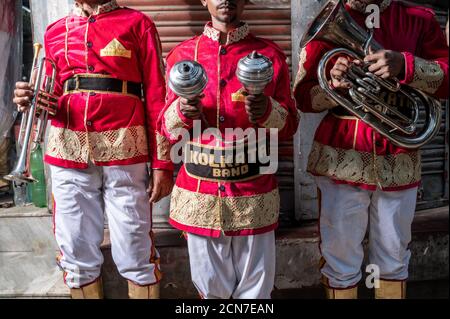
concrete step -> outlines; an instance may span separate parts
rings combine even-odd
[[[69,289],[63,284],[62,273],[56,265],[55,259],[58,249],[53,237],[52,218],[46,209],[37,209],[32,206],[21,208],[0,209],[0,298],[69,298]],[[320,256],[318,247],[319,239],[316,222],[311,222],[292,229],[283,229],[277,232],[277,267],[274,298],[323,298],[323,293],[319,286],[320,277],[318,267]],[[418,295],[414,287],[418,287],[419,291],[429,291],[428,295],[433,295],[432,291],[437,289],[442,296],[442,288],[432,288],[448,281],[449,275],[448,255],[449,251],[448,240],[448,207],[417,213],[413,226],[413,240],[410,246],[412,253],[410,269],[409,288],[412,296]],[[161,294],[161,298],[198,298],[197,292],[191,282],[188,254],[185,241],[180,232],[172,229],[155,229],[156,244],[161,255],[161,265],[164,275]],[[102,271],[102,276],[106,298],[127,298],[127,285],[125,280],[120,277],[112,260],[108,230],[106,229],[102,249],[105,259]],[[362,296],[370,296],[370,292],[361,287]]]
[[[52,218],[47,209],[39,209],[31,205],[23,207],[16,207],[0,210],[0,298],[70,298],[69,289],[63,283],[60,269],[56,266],[55,259],[58,249],[54,239],[52,228]]]

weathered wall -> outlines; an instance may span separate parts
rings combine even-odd
[[[20,78],[21,65],[22,35],[22,18],[20,0],[2,0],[0,3],[0,143],[5,137],[9,137],[9,132],[14,122],[17,112],[11,100],[11,93],[14,87],[14,83]]]
[[[34,42],[38,42],[43,43],[43,41],[45,30],[48,25],[65,16],[69,13],[74,2],[74,0],[30,0],[30,6],[32,11],[33,17],[32,19],[33,29]]]
[[[318,214],[317,189],[316,185],[311,175],[306,172],[308,156],[310,152],[315,131],[318,125],[324,116],[324,114],[313,114],[301,113],[300,128],[295,136],[294,143],[295,184],[296,204],[296,217],[301,220],[317,218]],[[292,28],[292,62],[293,78],[295,78],[296,71],[298,70],[298,57],[300,40],[306,30],[308,25],[319,12],[326,0],[291,0]]]
[[[33,43],[39,43],[44,44],[44,37],[45,31],[48,25],[67,15],[70,11],[75,0],[30,0],[30,7],[32,14],[31,18],[32,28],[32,39]],[[50,211],[52,207],[51,185],[50,172],[47,164],[45,166],[47,184],[47,201]],[[47,137],[50,130],[46,130],[46,137],[44,143],[44,151],[46,148]]]

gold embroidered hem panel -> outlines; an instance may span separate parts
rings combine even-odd
[[[277,188],[268,193],[249,196],[229,197],[224,197],[213,195],[194,192],[175,186],[172,193],[170,206],[171,208],[170,216],[174,221],[187,226],[226,231],[237,231],[247,229],[257,229],[272,225],[278,221],[280,202],[279,192]]]
[[[354,183],[380,186],[384,188],[399,187],[413,184],[420,181],[421,177],[421,160],[419,151],[382,156],[367,152],[363,152],[352,149],[347,150],[333,147],[314,142],[309,156],[308,165],[308,172],[315,175],[326,176],[336,180],[340,180]]]
[[[106,162],[130,159],[135,157],[148,155],[148,150],[146,130],[144,126],[137,126],[108,131],[98,132],[75,131],[65,128],[50,126],[46,155],[59,159],[71,161],[79,163],[87,163],[90,157],[93,161],[100,162]]]

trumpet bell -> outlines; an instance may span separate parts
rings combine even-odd
[[[311,41],[318,38],[319,33],[327,33],[325,29],[328,25],[327,21],[333,20],[339,10],[339,4],[332,1],[329,2],[327,2],[320,12],[310,24],[303,36],[300,43],[300,47],[303,48]]]
[[[30,175],[27,175],[22,172],[15,172],[13,171],[3,177],[4,179],[21,184],[19,183],[32,183],[39,182]]]
[[[307,30],[303,36],[300,45],[303,49],[310,41],[315,40],[325,41],[333,44],[353,51],[361,57],[363,57],[367,48],[367,44],[370,40],[370,47],[375,51],[379,50],[383,48],[380,44],[368,36],[368,32],[363,28],[357,24],[347,11],[342,0],[331,0],[326,3],[318,15],[310,24]]]

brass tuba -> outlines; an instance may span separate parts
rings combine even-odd
[[[39,62],[39,53],[43,46],[37,42],[34,46],[34,54],[30,78],[30,84],[34,84],[34,94],[32,98],[30,108],[22,116],[21,124],[17,143],[18,143],[20,151],[18,159],[14,168],[8,175],[4,176],[4,179],[19,183],[25,183],[36,182],[31,173],[30,164],[31,153],[43,142],[47,125],[48,115],[56,115],[57,100],[53,95],[55,84],[56,70],[56,66],[54,62],[44,56]],[[51,75],[47,75],[46,68],[48,67],[52,70]]]
[[[313,21],[301,40],[300,48],[304,48],[310,41],[315,40],[326,41],[339,47],[326,53],[320,61],[318,69],[318,80],[321,87],[335,101],[355,116],[369,125],[396,145],[405,148],[418,148],[430,141],[438,131],[441,120],[441,106],[439,100],[409,86],[401,85],[397,79],[383,79],[366,70],[367,64],[363,62],[363,58],[369,53],[369,47],[374,51],[379,51],[383,47],[373,39],[373,29],[366,31],[356,23],[346,10],[342,0],[332,0],[327,2],[321,11]],[[347,96],[332,88],[327,77],[327,66],[330,60],[343,55],[349,56],[353,60],[357,59],[361,61],[361,66],[352,63],[346,78],[352,85]],[[386,103],[381,97],[383,93],[390,94],[394,93],[405,101],[407,106],[402,108]]]

